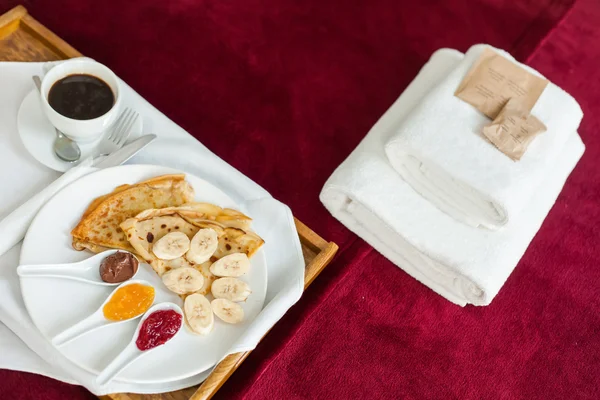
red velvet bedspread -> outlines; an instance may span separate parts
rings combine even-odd
[[[35,17],[82,52],[110,66],[137,91],[218,154],[292,207],[294,214],[326,238],[340,243],[340,254],[217,394],[221,399],[600,399],[600,148],[598,107],[600,103],[600,2],[593,0],[568,0],[470,0],[372,1],[266,0],[143,0],[88,2],[78,0],[30,1],[24,3]],[[578,99],[586,114],[579,132],[588,148],[529,250],[492,305],[484,308],[454,306],[408,276],[330,217],[317,198],[326,179],[400,93],[435,49],[442,47],[466,48],[482,41],[506,49],[539,70]],[[84,389],[30,374],[0,370],[0,399],[92,399]],[[17,1],[0,0],[0,13],[16,5]]]

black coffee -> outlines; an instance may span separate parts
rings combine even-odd
[[[96,118],[101,116],[108,112],[114,104],[115,99],[112,91],[108,84],[102,80],[94,76],[85,74],[73,74],[59,80],[53,84],[49,92],[48,98],[48,102],[53,109],[62,115],[69,118],[80,120],[87,120]]]

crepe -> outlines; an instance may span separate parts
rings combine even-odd
[[[229,254],[238,253],[244,253],[250,258],[265,242],[255,233],[250,230],[251,219],[239,211],[223,208],[207,203],[191,203],[178,207],[171,207],[160,209],[151,209],[144,211],[132,218],[127,219],[120,225],[135,252],[142,258],[147,261],[160,276],[172,269],[185,266],[192,267],[200,271],[205,276],[205,286],[208,290],[215,277],[207,270],[213,262]],[[218,240],[218,247],[210,261],[197,265],[186,259],[185,255],[174,260],[160,260],[152,253],[152,244],[170,232],[179,231],[185,233],[191,240],[200,228],[212,228],[217,232]]]
[[[113,192],[95,199],[88,207],[84,213],[81,220],[71,233],[73,240],[73,247],[77,250],[88,249],[96,253],[108,249],[121,249],[136,253],[119,225],[127,219],[135,216],[144,210],[177,206],[193,201],[194,191],[190,184],[186,181],[184,173],[160,176],[132,185],[120,185]]]
[[[239,211],[227,208],[222,208],[213,204],[197,202],[195,203],[186,204],[180,207],[177,207],[176,212],[182,217],[192,224],[198,224],[213,221],[225,227],[234,228],[246,231],[251,229],[251,225],[252,219]]]

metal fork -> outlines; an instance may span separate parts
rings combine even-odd
[[[139,114],[127,107],[120,115],[111,128],[105,134],[98,146],[97,156],[108,155],[122,147],[126,142],[131,132],[131,129],[139,116]]]

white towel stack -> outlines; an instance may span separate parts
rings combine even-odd
[[[468,70],[464,63],[465,56],[456,50],[442,49],[435,53],[400,97],[381,118],[351,155],[340,165],[326,183],[320,197],[327,209],[340,221],[406,272],[455,304],[487,305],[491,302],[517,264],[554,203],[565,181],[583,153],[584,147],[576,131],[578,122],[568,126],[570,131],[556,130],[553,126],[552,140],[546,139],[547,144],[539,143],[537,138],[519,163],[538,169],[543,147],[554,148],[560,137],[565,137],[545,171],[527,176],[523,166],[518,166],[482,138],[478,148],[490,147],[492,159],[487,163],[471,154],[464,155],[472,162],[479,162],[480,172],[470,177],[482,180],[488,174],[493,184],[476,188],[494,200],[497,193],[503,193],[502,204],[507,207],[509,217],[502,228],[496,231],[470,226],[450,216],[431,202],[433,196],[422,197],[393,167],[386,156],[384,149],[388,140],[399,141],[398,133],[408,133],[413,139],[406,142],[423,144],[421,155],[437,161],[438,155],[444,161],[433,168],[446,170],[434,185],[444,186],[444,190],[452,186],[454,177],[462,180],[459,152],[468,151],[466,140],[456,146],[440,137],[449,132],[448,123],[443,131],[427,132],[418,128],[418,120],[430,127],[435,124],[418,115],[431,112],[427,105],[435,103],[434,99],[451,78],[459,75],[458,70]],[[535,190],[527,189],[528,194],[513,193],[521,204],[519,212],[501,184],[509,185],[504,179],[514,178],[519,181],[538,179]],[[462,123],[448,121],[470,112],[466,103],[460,115],[452,116],[440,104],[435,111],[446,118],[452,129],[458,130]],[[517,172],[504,172],[496,162],[504,161],[503,156]],[[573,109],[574,116],[563,111],[563,118],[581,119],[578,106]],[[454,155],[440,156],[444,149],[436,141],[450,145],[446,150]],[[464,195],[469,190],[458,189],[455,196],[469,202]],[[548,126],[547,114],[536,114]],[[462,105],[455,103],[454,108],[462,110]],[[556,88],[555,94],[565,95]],[[513,182],[519,189],[523,184]],[[445,122],[440,118],[436,124]],[[465,136],[473,133],[467,130]]]
[[[547,131],[534,140],[519,162],[515,162],[501,152],[482,135],[482,128],[491,121],[473,106],[452,95],[486,46],[478,45],[470,48],[458,65],[430,91],[405,119],[384,148],[391,164],[414,189],[443,211],[460,221],[476,227],[481,226],[491,229],[498,229],[517,216],[529,201],[547,175],[548,168],[562,151],[571,133],[577,130],[583,115],[578,103],[568,94],[554,84],[549,82],[531,112],[547,126]],[[493,49],[535,75],[541,76],[538,72],[513,60],[510,55],[498,49]]]

